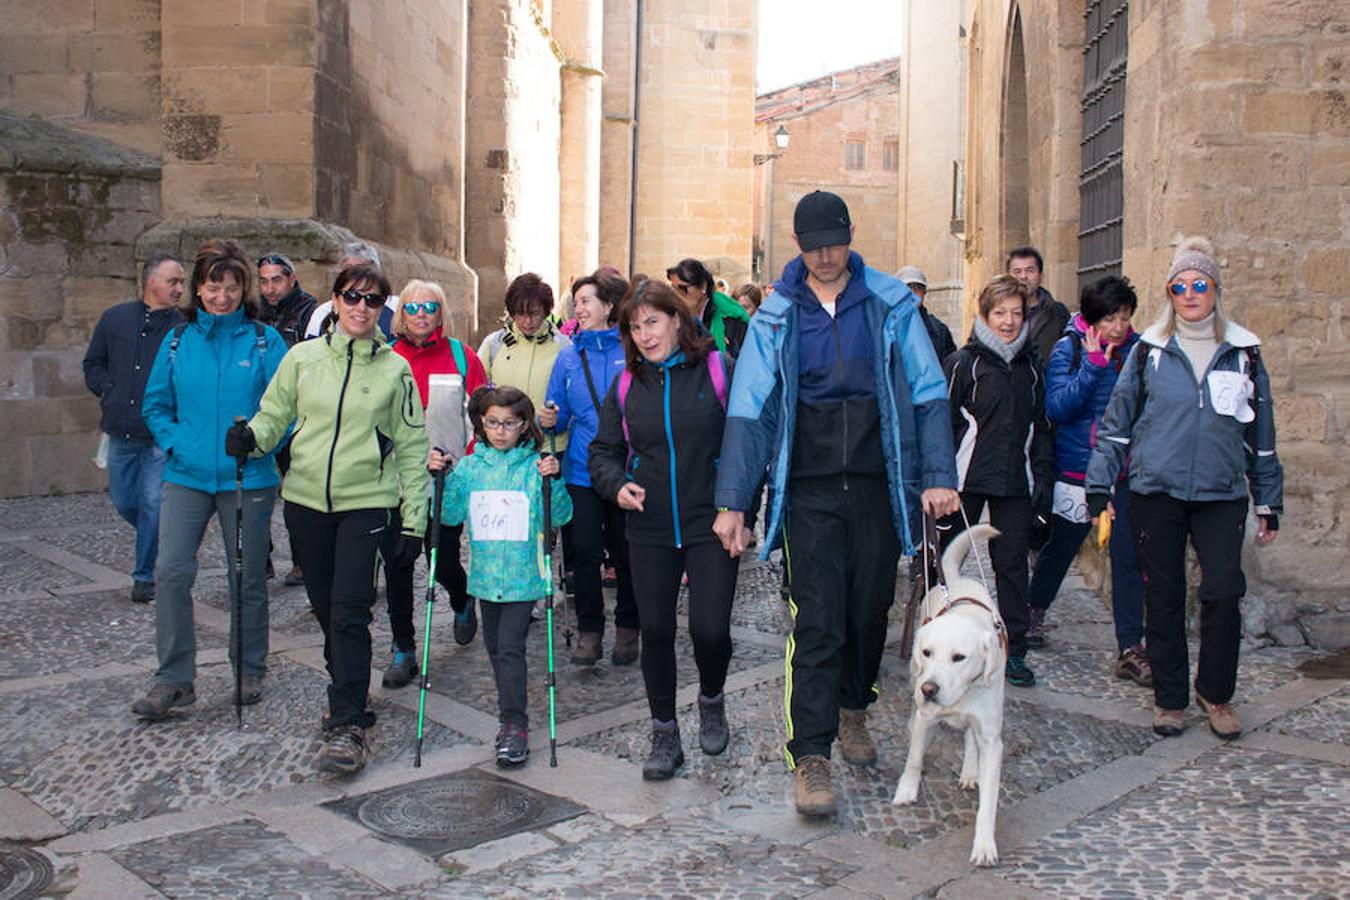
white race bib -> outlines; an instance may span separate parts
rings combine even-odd
[[[1248,423],[1254,420],[1254,413],[1249,402],[1250,397],[1254,395],[1254,386],[1243,372],[1214,370],[1210,372],[1207,377],[1212,408],[1219,415],[1231,416],[1241,423]]]
[[[529,537],[529,518],[530,508],[528,495],[521,491],[487,490],[471,492],[469,500],[469,515],[472,539],[476,541],[526,541]]]
[[[1061,481],[1055,481],[1053,489],[1052,513],[1076,524],[1083,524],[1089,521],[1085,489],[1084,486],[1071,484]]]

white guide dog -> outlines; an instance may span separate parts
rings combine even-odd
[[[1007,658],[1006,632],[995,603],[981,582],[960,576],[961,565],[976,539],[994,538],[1000,533],[990,525],[974,525],[953,539],[940,560],[947,587],[945,596],[940,585],[932,587],[923,599],[922,624],[916,633],[911,661],[911,681],[914,687],[914,710],[910,725],[910,743],[906,765],[892,801],[896,806],[914,803],[918,796],[922,766],[932,724],[939,720],[964,730],[964,757],[959,778],[961,788],[979,787],[979,802],[970,862],[984,867],[998,862],[995,827],[1003,754],[1002,729],[1005,686],[1004,669]]]

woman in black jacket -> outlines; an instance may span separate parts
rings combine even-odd
[[[992,525],[1002,533],[989,544],[996,580],[998,606],[1008,632],[1007,681],[1016,686],[1034,686],[1034,674],[1025,662],[1028,616],[1028,542],[1035,516],[1048,523],[1054,474],[1052,433],[1044,411],[1044,374],[1026,325],[1027,289],[1009,275],[995,277],[979,294],[979,315],[968,344],[943,361],[949,387],[961,497],[966,520],[975,523],[988,503]],[[944,520],[944,543],[965,526],[960,512]]]
[[[607,392],[589,462],[592,485],[596,492],[628,511],[626,526],[631,570],[642,635],[642,666],[653,722],[652,748],[643,770],[645,780],[667,780],[684,761],[675,712],[676,668],[674,646],[677,602],[682,573],[689,573],[689,627],[699,674],[700,745],[706,754],[721,754],[729,739],[722,691],[732,652],[730,617],[739,561],[728,554],[711,528],[716,514],[713,497],[732,364],[696,326],[688,310],[669,286],[639,277],[622,301],[617,318],[627,366]]]

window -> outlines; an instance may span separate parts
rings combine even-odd
[[[899,149],[898,140],[886,140],[883,145],[883,169],[886,171],[898,171],[898,165]]]
[[[865,168],[866,146],[864,141],[860,140],[847,140],[845,148],[846,152],[845,157],[845,165],[847,169],[854,170],[861,170]]]

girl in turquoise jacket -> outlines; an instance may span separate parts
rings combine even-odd
[[[547,597],[552,589],[552,575],[545,564],[542,493],[543,477],[558,475],[560,468],[557,458],[539,453],[542,439],[532,402],[521,390],[506,386],[480,388],[470,399],[469,414],[478,440],[473,455],[458,462],[446,483],[441,523],[448,525],[465,524],[469,540],[468,593],[480,601],[484,641],[497,683],[500,727],[496,744],[498,766],[507,767],[523,764],[528,756],[525,643],[534,601]],[[565,486],[557,483],[551,493],[552,526],[562,526],[572,518],[572,504]]]

